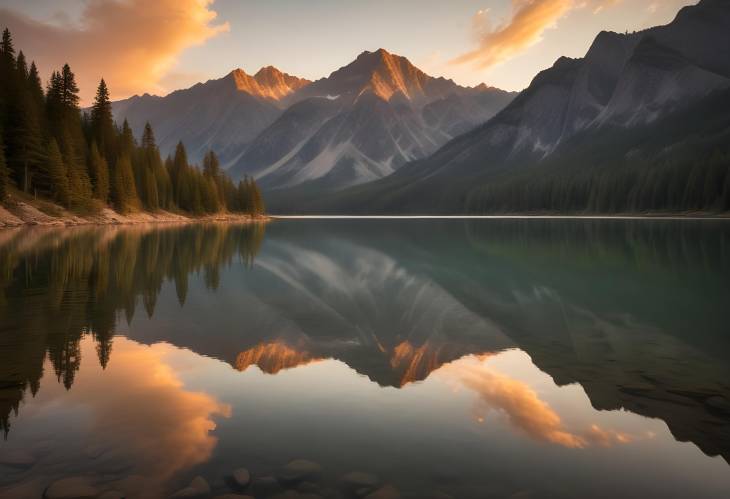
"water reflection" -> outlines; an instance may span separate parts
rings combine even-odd
[[[40,497],[59,469],[59,462],[76,474],[96,474],[111,488],[139,491],[139,497],[162,497],[168,480],[177,472],[206,461],[211,455],[217,440],[210,432],[216,428],[213,417],[230,417],[231,409],[206,393],[187,391],[171,363],[179,353],[169,345],[144,346],[123,338],[116,338],[113,361],[105,370],[96,363],[86,364],[74,381],[74,388],[67,393],[58,383],[44,383],[43,389],[27,407],[24,421],[31,427],[21,429],[18,438],[31,440],[34,444],[22,450],[40,460],[34,466],[34,473],[6,491],[8,497]],[[92,338],[88,336],[77,344],[80,358],[94,358],[96,346]],[[57,435],[58,428],[53,419],[60,416],[63,421],[63,435]],[[14,434],[10,446],[18,451]]]
[[[596,476],[607,466],[624,472],[626,490],[606,482],[606,495],[717,496],[730,490],[725,462],[704,459],[689,449],[730,460],[730,338],[727,332],[730,297],[730,223],[716,222],[541,221],[289,221],[263,226],[205,226],[0,232],[0,414],[11,448],[34,440],[31,422],[51,398],[64,406],[93,406],[99,423],[86,428],[84,442],[100,440],[98,434],[124,434],[124,440],[100,441],[114,450],[109,461],[133,465],[113,480],[129,480],[150,464],[155,479],[143,486],[154,498],[194,471],[215,475],[242,464],[263,472],[305,452],[338,473],[368,466],[398,486],[442,490],[456,497],[485,497],[521,493],[581,497],[608,478]],[[56,472],[34,472],[18,482],[32,489]],[[582,475],[555,479],[561,465]],[[168,453],[176,456],[165,469],[153,467]],[[171,409],[151,414],[157,398]],[[172,422],[168,432],[154,430],[164,418]],[[137,409],[133,419],[121,407],[126,402]],[[653,474],[660,470],[669,478],[659,485]],[[116,402],[100,393],[114,387]],[[93,470],[94,462],[79,466],[76,472]],[[169,357],[186,359],[170,368]],[[647,468],[641,455],[657,462]]]
[[[118,315],[122,311],[128,325],[133,321],[140,297],[148,318],[154,315],[157,298],[165,281],[173,282],[179,304],[184,304],[187,294],[189,274],[202,271],[206,288],[216,289],[220,279],[220,269],[237,258],[250,268],[263,239],[264,229],[262,225],[233,226],[212,225],[154,228],[146,227],[13,230],[0,232],[0,337],[2,341],[0,352],[0,426],[7,435],[10,425],[9,414],[17,411],[26,391],[36,396],[46,354],[56,375],[66,388],[70,389],[81,363],[80,339],[88,333],[96,341],[96,353],[101,366],[105,368],[110,359],[113,339],[118,323]]]
[[[570,448],[582,448],[596,444],[607,446],[617,443],[630,443],[633,439],[629,435],[613,430],[606,430],[594,423],[580,431],[571,430],[565,427],[561,417],[552,407],[540,398],[537,392],[526,382],[512,378],[492,368],[485,361],[491,356],[482,356],[481,358],[467,359],[447,365],[439,374],[476,393],[478,397],[475,409],[475,418],[480,423],[485,423],[488,414],[496,411],[505,415],[510,424],[535,440],[542,441]]]

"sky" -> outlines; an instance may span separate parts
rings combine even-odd
[[[560,56],[582,57],[600,30],[633,31],[670,22],[682,6],[694,4],[695,0],[153,0],[0,0],[0,26],[10,27],[16,47],[37,63],[45,80],[53,70],[68,61],[80,81],[82,104],[90,103],[99,78],[104,77],[115,100],[144,92],[161,95],[210,79],[221,77],[237,67],[253,74],[262,66],[272,65],[288,73],[314,81],[351,62],[361,51],[382,48],[403,56],[430,75],[450,78],[463,86],[483,83],[510,91],[526,88],[536,73],[548,67]]]

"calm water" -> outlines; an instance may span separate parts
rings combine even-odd
[[[281,468],[294,458],[318,462],[322,475],[286,485],[319,494],[282,496],[351,498],[340,477],[351,471],[367,472],[392,487],[372,497],[436,498],[543,497],[730,497],[730,221],[422,220],[290,220],[254,227],[225,225],[0,231],[0,422],[6,438],[0,444],[0,497],[37,498],[56,480],[72,477],[97,491],[118,490],[130,497],[167,497],[200,475],[212,485],[212,496],[232,491],[229,476],[235,468],[247,467],[255,479],[247,493],[261,499],[280,493]]]

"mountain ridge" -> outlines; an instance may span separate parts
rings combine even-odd
[[[253,96],[265,98],[275,101],[279,101],[287,96],[312,83],[309,80],[290,75],[281,71],[273,66],[265,66],[252,76],[248,75],[244,70],[239,68],[235,69],[223,78],[231,78],[236,87],[240,91],[247,92]]]
[[[386,176],[408,161],[426,156],[454,136],[489,118],[506,104],[514,94],[484,85],[463,87],[446,78],[429,76],[404,57],[379,49],[373,52],[364,51],[350,63],[313,82],[284,72],[272,66],[264,66],[252,76],[238,67],[221,78],[208,80],[163,96],[144,95],[113,102],[116,121],[127,119],[138,136],[147,121],[154,127],[162,154],[171,154],[180,139],[186,144],[191,161],[199,162],[208,150],[214,149],[221,158],[221,164],[237,177],[267,175],[260,184],[265,188],[279,188],[312,181],[326,190],[354,185]],[[367,103],[374,103],[374,109],[367,110]],[[329,121],[337,116],[339,125]]]
[[[287,97],[293,104],[255,139],[229,170],[234,177],[253,176],[266,191],[304,186],[317,192],[327,192],[365,183],[388,176],[409,161],[425,157],[457,134],[467,130],[491,117],[508,102],[514,94],[482,85],[475,87],[462,87],[450,80],[429,76],[411,63],[407,58],[379,49],[374,52],[364,51],[355,60]],[[309,108],[309,114],[300,112]]]
[[[703,0],[696,5],[682,8],[671,23],[630,34],[600,32],[584,57],[577,59],[561,57],[549,68],[537,74],[529,86],[489,121],[450,141],[427,158],[409,163],[387,178],[317,199],[312,206],[306,206],[306,194],[287,193],[303,205],[301,211],[362,212],[363,208],[375,212],[459,213],[470,210],[497,209],[492,202],[469,203],[478,188],[490,185],[489,196],[498,197],[502,209],[527,205],[509,201],[505,181],[515,179],[509,186],[513,198],[528,196],[527,189],[545,192],[545,200],[529,205],[531,210],[550,210],[570,203],[556,204],[547,184],[527,186],[541,177],[566,186],[578,172],[584,176],[583,185],[574,186],[588,200],[603,177],[614,174],[609,169],[640,157],[644,162],[653,160],[659,174],[668,176],[659,163],[671,160],[665,149],[686,140],[680,136],[674,144],[664,144],[664,149],[649,150],[646,145],[623,141],[629,149],[606,149],[602,157],[580,156],[588,168],[593,163],[602,163],[602,170],[576,167],[570,174],[559,163],[558,158],[576,156],[573,152],[624,130],[641,129],[644,137],[653,128],[660,130],[665,117],[703,103],[714,92],[730,88],[730,57],[724,58],[730,47],[730,2],[719,0]],[[286,193],[273,196],[273,207],[290,211],[296,206],[285,201]],[[684,137],[689,138],[703,127],[702,122],[684,123]],[[713,146],[722,155],[728,149],[718,142]],[[589,209],[588,202],[574,206]],[[626,182],[630,181],[631,171],[626,171]],[[586,172],[596,171],[592,178]]]

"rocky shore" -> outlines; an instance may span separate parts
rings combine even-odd
[[[238,222],[267,221],[268,217],[259,217],[253,218],[249,215],[232,213],[222,213],[197,217],[162,210],[155,212],[145,212],[141,211],[125,214],[121,214],[107,207],[102,208],[95,212],[82,215],[68,211],[57,205],[44,201],[35,203],[12,199],[0,205],[0,229],[27,226],[70,226],[93,225],[117,225],[155,223],[180,223],[206,221],[225,221]]]
[[[296,459],[267,474],[252,474],[245,467],[233,470],[211,484],[204,476],[196,476],[185,486],[162,497],[173,499],[393,499],[451,499],[450,495],[438,491],[403,494],[394,486],[383,481],[377,476],[368,472],[353,471],[331,480],[327,480],[323,467],[318,463],[303,459]],[[83,476],[73,476],[57,480],[47,486],[43,494],[44,499],[117,499],[151,497],[134,485],[134,480],[123,480],[115,484],[108,484]]]

